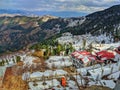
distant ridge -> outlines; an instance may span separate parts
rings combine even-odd
[[[52,11],[30,11],[22,10],[18,10],[4,9],[0,9],[0,14],[6,14],[4,13],[9,14],[18,14],[28,16],[40,16],[49,15],[59,17],[76,17],[88,15],[85,13],[78,12],[72,11],[62,11],[58,12],[54,11],[56,12]]]
[[[108,35],[111,37],[115,38],[120,39],[120,5],[116,5],[102,11],[97,12],[90,14],[86,16],[80,17],[81,16],[77,17],[63,18],[61,17],[52,16],[52,14],[35,17],[33,16],[34,17],[23,15],[19,16],[12,16],[8,14],[3,14],[3,18],[1,15],[0,20],[0,53],[2,53],[8,51],[14,51],[25,48],[27,45],[43,41],[49,38],[55,37],[65,32],[70,32],[75,35],[79,35],[83,34],[90,33],[93,35],[97,35],[104,34]],[[4,17],[4,15],[7,15],[12,17]],[[14,11],[10,11],[11,13],[15,13]]]
[[[5,16],[10,17],[21,16],[23,15],[17,14],[0,14],[0,17],[4,17]]]

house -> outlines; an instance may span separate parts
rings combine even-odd
[[[110,51],[102,50],[104,51],[97,52],[96,54],[97,60],[105,63],[106,64],[111,62],[115,62],[114,61],[113,59],[115,58],[115,56],[114,52]]]
[[[76,51],[72,53],[71,56],[73,65],[77,68],[88,66],[92,65],[98,62],[95,61],[97,61],[96,58],[96,56],[91,54],[90,52],[84,51]]]

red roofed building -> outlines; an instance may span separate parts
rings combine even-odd
[[[71,54],[73,65],[77,68],[78,68],[91,65],[96,62],[96,56],[91,54],[90,52],[84,51],[76,51]]]
[[[104,50],[96,53],[97,57],[98,60],[103,62],[108,63],[109,63],[111,60],[112,62],[115,57],[114,52],[111,52],[109,51]]]

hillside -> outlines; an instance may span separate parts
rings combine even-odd
[[[41,17],[35,17],[16,15],[0,15],[0,53],[2,53],[8,51],[13,51],[21,49],[27,46],[35,43],[40,42],[46,39],[56,35],[60,33],[68,32],[68,31],[72,33],[73,34],[80,34],[91,33],[94,35],[98,35],[106,32],[113,35],[113,37],[115,37],[119,38],[120,34],[120,5],[115,5],[117,6],[113,6],[105,10],[93,13],[83,17],[64,18],[60,18],[48,15]]]
[[[47,32],[43,29],[41,29],[41,24],[50,19],[57,18],[55,17],[46,16],[40,17],[34,17],[20,16],[4,15],[3,17],[3,14],[0,18],[0,51],[3,52],[7,50],[14,51],[15,49],[19,49],[23,48],[23,47],[28,45],[31,44],[38,42],[42,40],[44,40],[44,38],[47,38],[53,35],[54,35],[54,33],[48,34],[46,34],[50,32]]]

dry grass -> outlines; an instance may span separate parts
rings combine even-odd
[[[94,86],[87,87],[86,89],[81,89],[84,90],[113,90],[107,87],[98,86],[94,85]]]
[[[33,60],[33,63],[41,63],[41,60],[39,59],[35,59],[37,60]]]
[[[69,73],[73,73],[77,70],[73,67],[66,67],[62,69],[66,71]]]
[[[19,66],[23,66],[23,61],[21,61],[16,64]]]
[[[4,90],[28,90],[28,86],[26,82],[22,80],[21,76],[10,76],[6,78],[6,81],[3,86],[4,88]]]

